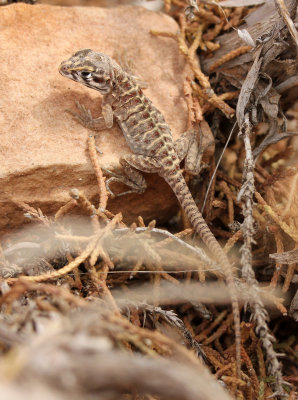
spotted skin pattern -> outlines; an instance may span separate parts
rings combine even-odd
[[[102,53],[98,53],[88,49],[79,51],[67,60],[61,63],[59,71],[62,75],[98,91],[103,95],[102,110],[103,116],[93,120],[90,112],[79,106],[81,114],[73,113],[76,119],[89,129],[100,130],[112,126],[114,118],[116,119],[133,154],[121,158],[120,163],[127,177],[123,179],[110,177],[110,181],[121,180],[131,187],[132,191],[143,193],[146,188],[146,182],[139,171],[159,174],[171,187],[195,230],[201,237],[221,266],[225,274],[229,290],[233,310],[235,330],[236,356],[238,376],[240,372],[240,319],[238,301],[234,278],[229,260],[207,225],[196,205],[185,181],[180,166],[181,158],[177,154],[186,154],[185,150],[179,151],[175,148],[170,128],[161,113],[144,94],[134,78],[120,67],[113,59]]]

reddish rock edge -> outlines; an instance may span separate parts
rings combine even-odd
[[[51,215],[69,199],[69,190],[75,187],[84,191],[88,198],[97,201],[97,185],[87,149],[88,130],[77,123],[63,110],[75,108],[74,101],[78,100],[98,116],[101,99],[99,93],[86,88],[59,75],[57,68],[62,61],[81,48],[91,48],[113,56],[117,52],[124,52],[134,63],[135,72],[148,84],[147,95],[163,113],[176,139],[186,129],[187,115],[183,92],[183,79],[188,71],[183,58],[179,55],[176,43],[172,39],[153,37],[149,29],[176,32],[178,27],[170,17],[138,7],[121,7],[110,9],[73,7],[68,8],[39,5],[14,4],[0,8],[0,56],[3,61],[0,65],[1,84],[0,89],[0,131],[1,135],[0,158],[0,230],[7,231],[25,222],[22,212],[14,203],[21,201],[42,209],[45,214]],[[157,175],[147,175],[148,188],[144,195],[131,195],[108,201],[108,208],[113,212],[122,211],[126,222],[134,222],[139,214],[147,220],[157,218],[161,221],[168,218],[177,202],[170,189]],[[116,167],[120,156],[130,151],[117,124],[112,129],[100,132],[95,139],[103,154],[100,158],[101,165],[112,169]]]

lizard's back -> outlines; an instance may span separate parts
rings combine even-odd
[[[117,81],[117,85],[111,95],[111,99],[113,112],[122,130],[128,144],[134,153],[158,159],[162,159],[168,156],[170,152],[173,156],[175,152],[171,131],[162,114],[145,95],[140,87],[134,79],[116,65],[115,71]]]

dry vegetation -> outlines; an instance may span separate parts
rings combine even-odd
[[[275,22],[273,26],[260,14],[263,23],[247,24],[246,30],[236,31],[246,16],[263,12],[252,2],[243,1],[243,6],[222,8],[211,1],[201,2],[177,0],[164,0],[164,10],[179,22],[180,29],[175,36],[152,29],[152,35],[171,36],[190,65],[196,79],[185,81],[185,97],[188,105],[189,127],[197,128],[202,152],[209,150],[209,166],[203,164],[200,178],[187,176],[193,195],[207,222],[227,253],[234,268],[242,311],[242,370],[240,378],[236,374],[233,319],[221,269],[201,249],[183,214],[165,229],[158,229],[154,220],[146,226],[141,216],[136,223],[127,227],[120,214],[109,213],[108,196],[93,136],[89,137],[87,144],[98,183],[99,199],[88,199],[76,189],[71,189],[69,202],[59,209],[54,217],[49,217],[27,204],[19,204],[31,221],[23,230],[2,237],[1,258],[0,371],[3,398],[22,398],[179,399],[223,399],[233,397],[241,399],[294,398],[297,381],[297,327],[298,311],[297,286],[298,232],[297,167],[295,160],[298,109],[295,103],[297,34],[291,18],[295,19],[296,1],[288,1],[289,13],[285,13],[284,0],[276,1],[271,15]],[[202,138],[210,135],[210,126],[216,150],[210,153],[210,142],[202,146]],[[220,39],[225,32],[233,32],[225,44]],[[226,149],[218,170],[216,164],[225,144]],[[225,48],[225,54],[217,53],[220,44]]]

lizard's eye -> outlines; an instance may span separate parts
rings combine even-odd
[[[85,79],[87,79],[91,78],[92,74],[91,72],[87,71],[82,71],[80,72],[81,76]]]

